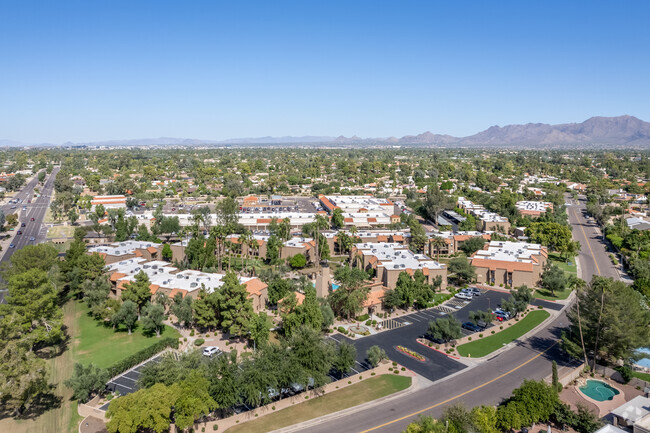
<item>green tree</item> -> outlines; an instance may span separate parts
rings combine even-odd
[[[377,366],[382,360],[387,359],[386,351],[380,347],[376,345],[372,345],[366,352],[366,357],[370,364],[373,368]]]
[[[289,260],[289,264],[292,268],[297,269],[301,269],[305,267],[307,263],[305,256],[299,253],[295,255]]]
[[[99,276],[92,280],[89,279],[85,280],[81,287],[83,294],[85,303],[87,304],[91,311],[104,303],[108,297],[111,289],[111,285],[106,276]]]
[[[143,323],[142,322],[143,327],[146,332],[155,333],[157,337],[160,337],[160,333],[164,326],[163,322],[165,318],[165,314],[164,307],[158,304],[152,304],[150,303],[144,308]]]
[[[105,388],[107,382],[110,378],[108,371],[100,368],[91,363],[87,367],[80,363],[75,363],[72,377],[71,377],[64,382],[65,385],[73,390],[73,397],[81,402],[86,402],[92,394],[99,393]]]
[[[344,227],[344,220],[343,211],[339,208],[335,208],[332,214],[331,222],[333,227],[336,229],[339,229]]]
[[[150,290],[151,283],[148,276],[144,271],[140,271],[135,276],[134,280],[124,284],[124,289],[122,292],[121,297],[123,301],[129,300],[134,302],[137,307],[138,318],[140,317],[142,310],[147,302],[151,301],[151,288]]]
[[[188,327],[192,324],[193,316],[193,302],[192,298],[188,296],[184,296],[180,293],[177,293],[174,298],[171,307],[171,311],[173,315],[177,318],[179,324],[183,326]]]
[[[440,318],[434,321],[430,321],[428,326],[427,335],[433,340],[446,342],[463,337],[461,325],[454,317],[449,316]]]
[[[70,222],[74,225],[79,218],[79,216],[77,212],[74,208],[72,208],[68,211],[68,215],[67,215]]]
[[[450,273],[454,274],[457,281],[459,285],[469,282],[473,281],[476,276],[474,269],[471,265],[468,259],[464,256],[460,256],[452,259],[449,264],[448,269]]]
[[[253,313],[250,323],[250,339],[254,344],[254,348],[256,349],[258,345],[263,345],[267,343],[270,335],[270,330],[272,326],[272,322],[265,312],[261,312],[258,314]]]
[[[357,268],[341,267],[335,273],[335,278],[340,284],[339,288],[330,294],[328,298],[331,307],[335,313],[350,318],[355,316],[361,311],[363,303],[367,297],[369,289],[366,283],[368,276],[363,270]]]
[[[322,339],[319,332],[309,327],[301,326],[292,333],[287,344],[291,348],[290,355],[294,363],[304,371],[303,385],[307,385],[307,377],[313,378],[315,387],[319,387],[329,382],[328,372],[332,366],[334,355],[334,351],[333,347]]]
[[[170,262],[172,261],[173,257],[173,252],[170,245],[168,244],[164,244],[161,253],[163,260]]]
[[[354,365],[356,360],[356,350],[355,346],[349,343],[345,342],[341,342],[336,348],[334,357],[333,362],[333,367],[336,372],[338,372],[340,377],[342,378],[344,374],[348,372]]]
[[[237,275],[233,272],[227,272],[223,279],[223,284],[220,290],[221,296],[219,304],[219,311],[221,319],[221,326],[225,331],[234,336],[242,336],[248,333],[251,319],[253,315],[252,300],[248,297],[248,293],[244,284],[240,284]]]
[[[280,251],[282,247],[282,242],[280,238],[274,235],[271,235],[268,240],[267,243],[266,259],[269,263],[273,265],[278,263],[280,259]]]
[[[134,393],[120,397],[111,401],[106,414],[109,420],[106,426],[109,433],[135,433],[139,431],[149,429],[157,433],[168,432],[171,420],[172,407],[177,398],[177,389],[158,383],[149,388],[139,390]]]
[[[464,242],[460,247],[460,248],[467,256],[471,256],[478,251],[482,249],[486,242],[485,238],[478,236],[472,237]]]
[[[137,306],[134,302],[130,300],[126,300],[122,304],[113,317],[112,321],[114,325],[118,325],[123,324],[127,329],[130,336],[138,318],[138,310]]]
[[[195,370],[189,373],[188,377],[175,386],[175,400],[173,405],[175,424],[178,429],[184,430],[192,426],[196,420],[208,414],[215,408],[217,404],[208,392],[209,386],[209,382],[207,378],[198,371]]]
[[[550,292],[552,296],[556,296],[556,292],[559,292],[565,290],[567,286],[567,279],[566,275],[562,269],[558,266],[554,264],[549,265],[551,266],[547,266],[541,276],[541,286]]]

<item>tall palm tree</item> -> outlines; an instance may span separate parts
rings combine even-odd
[[[218,267],[220,273],[222,270],[222,259],[224,252],[224,242],[227,235],[227,231],[225,226],[221,225],[217,225],[216,227],[213,227],[211,231],[216,240],[217,246],[216,250],[218,257]]]
[[[322,215],[317,214],[314,221],[313,225],[315,245],[316,267],[317,271],[320,266],[320,253],[319,249],[320,239],[320,231],[329,227],[330,224],[328,218]]]
[[[588,361],[587,356],[583,335],[581,320],[580,307],[580,293],[586,286],[586,282],[583,280],[574,276],[571,276],[568,282],[568,286],[573,290],[576,290],[576,309],[578,321],[579,332],[584,359],[585,365],[586,366],[588,365]]]
[[[441,260],[440,259],[440,249],[445,246],[446,246],[446,242],[443,238],[436,236],[435,236],[430,239],[430,244],[435,248],[437,255],[437,261]]]
[[[240,235],[238,239],[241,251],[242,267],[242,274],[245,270],[245,259],[248,254],[248,249],[249,251],[250,246],[254,240],[251,230],[247,230]]]

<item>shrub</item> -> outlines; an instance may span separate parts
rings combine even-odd
[[[190,333],[190,336],[194,336],[195,334],[195,332],[193,328]]]
[[[185,338],[184,336],[183,341],[187,342],[188,341],[186,336]]]
[[[309,399],[309,396],[307,395],[306,394],[305,399]]]
[[[375,372],[371,372],[371,376],[373,376],[377,374]]]
[[[205,340],[203,338],[199,338],[195,340],[194,343],[195,346],[200,346],[204,344]]]
[[[357,317],[357,320],[361,322],[365,321],[369,319],[369,315],[368,314],[364,314],[364,315]]]
[[[351,384],[353,382],[349,381],[348,380],[348,384]]]
[[[226,341],[225,345],[228,346],[230,345],[230,341]]]
[[[362,376],[360,374],[359,379],[360,380],[362,380]]]
[[[346,333],[346,329],[344,327],[340,326],[336,329],[341,333]]]
[[[219,430],[218,429],[218,425],[214,424],[213,427],[213,431]]]
[[[205,335],[206,338],[210,337],[210,335],[211,334],[207,333]]]
[[[371,324],[374,326],[378,323],[377,322],[376,320],[372,320]]]
[[[481,332],[479,335],[479,338],[482,338],[483,336],[483,335]]]
[[[399,370],[397,369],[396,368],[393,372],[395,373],[393,374],[399,374]]]
[[[367,320],[365,323],[366,326],[371,326],[372,322],[371,320]]]
[[[397,366],[397,362],[393,361],[392,363],[393,367],[396,367]]]
[[[495,334],[495,333],[494,329],[492,332],[491,330],[491,334]]]
[[[616,367],[615,370],[619,372],[621,374],[623,381],[627,384],[633,377],[633,372],[630,366],[626,364],[626,365]]]
[[[500,327],[500,330],[504,329],[503,328],[502,324]]]
[[[275,406],[270,407],[273,409],[271,410],[275,410],[276,409]]]
[[[257,413],[256,412],[255,417],[258,417],[259,414]]]
[[[158,353],[169,347],[177,349],[179,345],[179,342],[177,338],[166,337],[161,339],[152,345],[141,350],[126,358],[119,361],[108,368],[111,378],[124,372],[146,360],[152,357]]]
[[[405,367],[401,367],[401,371],[406,371]]]
[[[472,337],[468,337],[468,341],[472,341]]]

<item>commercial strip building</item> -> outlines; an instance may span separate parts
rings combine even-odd
[[[320,195],[319,200],[322,207],[326,210],[328,214],[332,215],[335,209],[341,209],[344,219],[344,223],[346,227],[354,226],[359,228],[386,227],[394,223],[398,223],[400,219],[395,209],[395,205],[390,200],[368,196],[330,196]]]
[[[517,211],[523,216],[538,217],[547,211],[548,209],[553,210],[553,204],[549,202],[535,201],[520,201],[516,203]]]
[[[538,244],[504,241],[491,241],[486,249],[477,251],[470,259],[475,270],[478,283],[483,283],[516,287],[523,285],[530,287],[537,286],[544,268],[548,255],[546,248]]]
[[[386,287],[392,289],[396,287],[397,280],[401,272],[406,272],[412,276],[419,269],[427,279],[429,284],[433,284],[438,275],[442,278],[442,289],[446,288],[447,284],[447,270],[446,265],[439,263],[423,254],[416,254],[409,250],[405,245],[394,243],[360,243],[353,246],[352,256],[360,255],[362,259],[359,264],[363,269],[368,270],[373,269],[375,272],[376,279]]]
[[[148,260],[141,257],[135,257],[110,264],[108,268],[111,289],[110,296],[114,298],[121,298],[122,291],[126,289],[125,284],[135,280],[135,276],[142,271],[147,275],[151,283],[150,288],[152,297],[160,293],[172,298],[179,294],[184,297],[189,296],[194,299],[198,298],[201,289],[204,288],[209,294],[223,285],[223,278],[226,274],[204,272],[192,270],[180,270],[167,262],[155,260]],[[268,300],[267,284],[256,278],[239,277],[240,283],[245,285],[249,297],[252,301],[254,311],[258,312],[264,309]]]
[[[106,209],[126,209],[126,196],[122,195],[111,195],[109,196],[96,196],[92,198],[91,203],[91,210],[95,211],[97,205],[102,205]]]
[[[459,208],[471,215],[472,215],[480,220],[482,224],[481,231],[495,231],[504,233],[508,233],[510,228],[510,224],[507,218],[499,215],[496,213],[488,211],[481,205],[475,204],[471,201],[466,199],[463,197],[459,197],[457,203]]]

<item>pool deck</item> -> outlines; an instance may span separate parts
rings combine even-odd
[[[622,405],[626,402],[643,393],[631,386],[620,384],[612,380],[599,377],[588,377],[583,380],[598,380],[606,383],[619,391],[619,394],[614,396],[612,400],[608,400],[600,402],[589,397],[584,394],[578,389],[580,385],[572,385],[565,388],[560,395],[561,400],[570,405],[575,411],[578,403],[587,407],[601,418],[606,416],[614,409]]]

